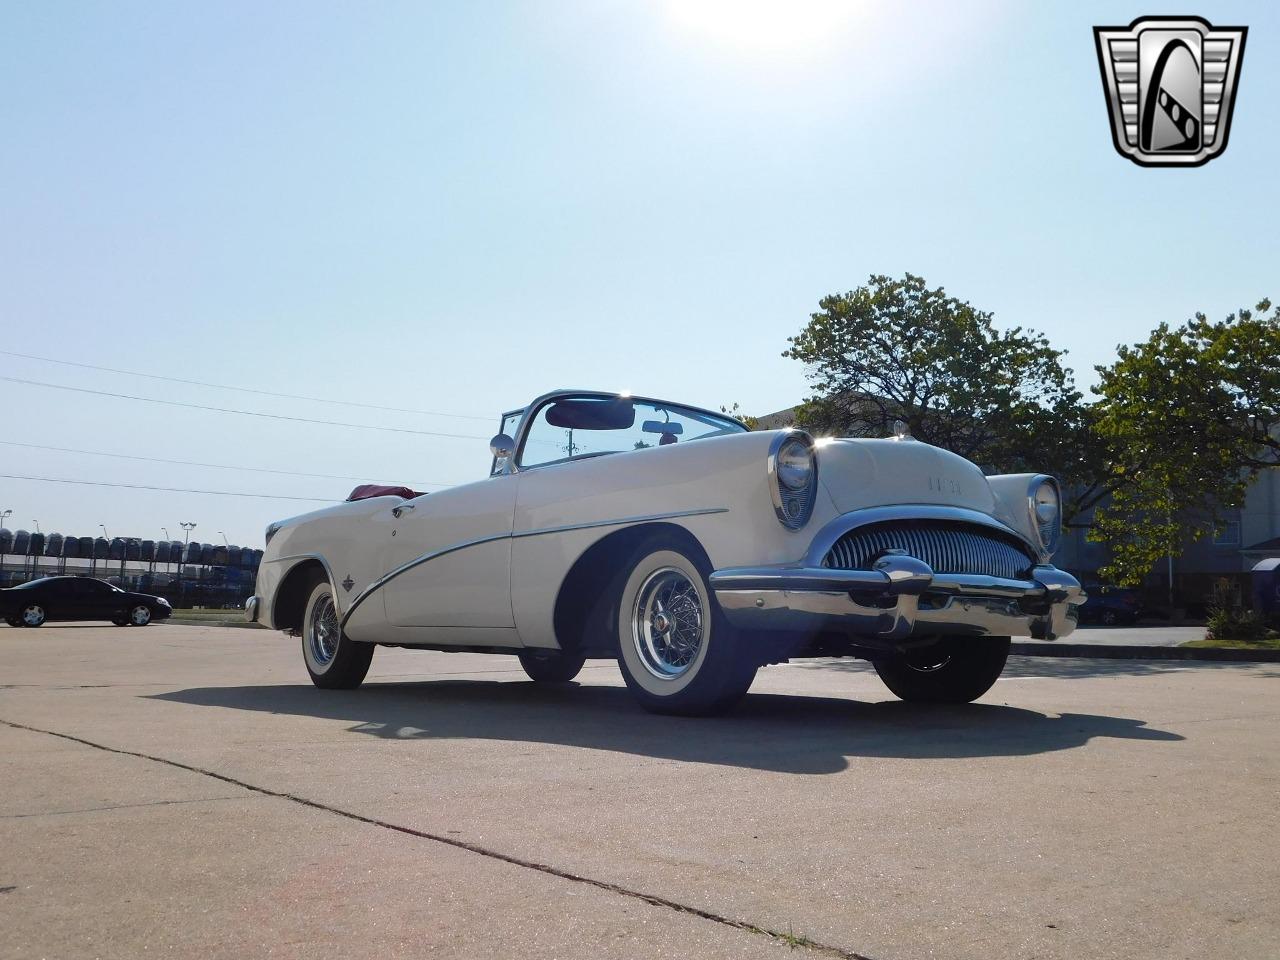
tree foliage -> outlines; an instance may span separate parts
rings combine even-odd
[[[1137,582],[1164,556],[1178,553],[1184,540],[1202,538],[1220,520],[1223,510],[1240,506],[1256,473],[1280,465],[1280,311],[1271,312],[1270,301],[1263,301],[1253,310],[1245,309],[1214,323],[1201,314],[1181,326],[1159,325],[1145,342],[1119,348],[1116,362],[1098,369],[1096,432],[1113,455],[1109,466],[1110,498],[1097,509],[1089,537],[1108,544],[1113,557],[1107,573],[1124,582]]]
[[[1159,325],[1143,343],[1119,348],[1115,363],[1099,368],[1095,402],[1087,403],[1075,387],[1064,356],[1039,333],[1019,327],[1000,331],[987,314],[908,273],[901,280],[877,275],[855,290],[825,297],[784,355],[805,362],[815,393],[797,409],[797,422],[813,430],[855,436],[887,436],[901,419],[917,439],[954,451],[994,472],[1049,472],[1064,482],[1064,522],[1090,526],[1090,538],[1107,544],[1111,558],[1103,573],[1119,582],[1138,583],[1159,560],[1212,529],[1222,510],[1240,505],[1255,473],[1280,465],[1280,314],[1267,301],[1213,323],[1200,314],[1182,326]]]
[[[896,421],[904,421],[915,438],[948,449],[999,472],[1054,468],[1060,474],[1074,476],[1080,458],[1081,422],[1085,415],[1062,351],[1054,349],[1041,334],[1019,327],[1002,331],[993,326],[990,315],[946,294],[942,288],[929,289],[922,278],[909,274],[899,280],[873,274],[865,287],[824,297],[806,327],[790,341],[785,355],[805,362],[816,393],[797,409],[797,421],[812,429],[855,436],[890,436]]]

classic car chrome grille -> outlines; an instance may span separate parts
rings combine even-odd
[[[926,563],[937,573],[976,574],[1012,579],[1025,579],[1035,562],[1026,550],[998,533],[976,525],[923,520],[871,525],[854,529],[843,535],[829,551],[824,561],[826,567],[840,569],[870,569],[879,557],[889,551],[901,551]]]

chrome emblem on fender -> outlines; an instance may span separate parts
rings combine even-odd
[[[342,582],[341,585],[344,589],[344,591],[349,592],[354,585],[354,581],[349,574]]]
[[[1226,150],[1247,27],[1215,27],[1199,17],[1147,17],[1135,20],[1127,27],[1094,27],[1094,33],[1116,150],[1141,166],[1199,166]]]

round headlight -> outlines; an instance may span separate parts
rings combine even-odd
[[[768,460],[769,485],[774,508],[779,521],[789,529],[798,530],[808,522],[815,506],[818,469],[812,438],[801,430],[778,432],[770,445]]]
[[[793,439],[783,444],[778,453],[776,465],[778,480],[786,488],[797,491],[803,489],[809,484],[813,471],[813,460],[811,448],[801,440]]]
[[[1035,486],[1031,494],[1032,519],[1036,527],[1041,544],[1046,553],[1051,553],[1056,549],[1061,530],[1061,501],[1057,482],[1049,478],[1043,478]]]

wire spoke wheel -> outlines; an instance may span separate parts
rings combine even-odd
[[[706,638],[708,617],[697,588],[685,573],[673,567],[662,567],[648,577],[637,594],[632,617],[632,639],[636,652],[647,671],[659,679],[674,679],[683,675],[694,662]]]
[[[323,666],[332,662],[337,651],[340,634],[340,626],[337,612],[331,597],[326,596],[313,606],[309,624],[307,640],[310,647],[311,655],[317,664]]]

